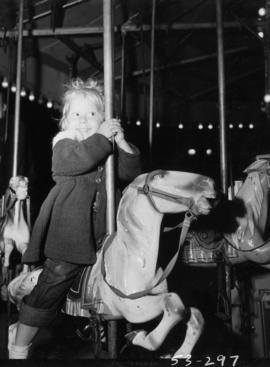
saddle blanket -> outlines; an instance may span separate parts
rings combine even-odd
[[[99,289],[99,284],[100,284],[102,275],[98,266],[96,266],[100,259],[100,254],[98,254],[98,259],[96,264],[92,266],[87,266],[83,271],[75,280],[67,295],[66,300],[62,308],[62,311],[67,314],[73,316],[89,317],[89,315],[93,313],[104,314],[111,314],[111,310],[109,308],[102,300]]]

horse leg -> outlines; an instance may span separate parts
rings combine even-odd
[[[22,255],[23,257],[23,255],[27,249],[28,247],[28,243],[24,242],[16,244],[17,249]],[[27,264],[23,264],[22,271],[22,273],[25,273],[29,271],[29,266]]]
[[[26,242],[19,242],[21,243],[16,243],[16,247],[19,252],[23,255],[27,249],[28,247],[28,243]]]
[[[9,261],[10,255],[13,250],[14,246],[14,244],[13,240],[9,239],[4,239],[4,264],[3,264],[7,269],[9,266]]]
[[[146,330],[133,331],[127,335],[128,339],[133,342],[131,343],[152,351],[156,350],[160,347],[171,329],[180,321],[184,318],[185,312],[185,308],[179,296],[175,293],[165,293],[165,294],[154,296],[146,296],[139,300],[133,301],[133,307],[128,312],[132,314],[133,310],[137,314],[139,310],[141,316],[141,320],[135,320],[138,322],[142,322],[150,320],[158,316],[163,311],[163,316],[160,322],[154,330],[147,334]],[[125,317],[128,321],[133,322],[134,314],[130,317],[126,313]]]
[[[184,341],[179,349],[177,350],[172,358],[175,359],[185,358],[191,355],[191,353],[199,338],[202,332],[204,324],[204,319],[201,313],[198,309],[191,307],[190,309],[191,315],[189,321],[187,322],[187,326],[186,335]]]
[[[13,251],[14,245],[13,241],[10,239],[4,239],[4,261],[2,270],[3,278],[4,281],[8,281],[8,276],[9,260],[11,252]]]

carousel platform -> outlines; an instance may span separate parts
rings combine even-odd
[[[31,366],[39,367],[52,366],[63,366],[67,367],[72,366],[76,367],[85,366],[110,367],[135,366],[147,366],[151,367],[160,366],[199,367],[205,366],[222,367],[270,367],[270,360],[259,359],[253,360],[245,343],[234,338],[224,331],[221,323],[208,319],[205,330],[191,360],[181,360],[161,359],[159,355],[170,353],[181,340],[179,336],[184,334],[184,327],[176,329],[169,335],[162,348],[159,352],[149,352],[141,348],[127,345],[124,336],[125,332],[124,325],[119,324],[117,345],[119,353],[118,358],[114,360],[109,359],[105,343],[98,358],[95,357],[93,346],[91,342],[82,340],[78,335],[76,331],[85,325],[86,319],[77,317],[68,316],[64,314],[60,314],[53,326],[41,329],[34,339],[28,360],[24,361],[8,360],[6,348],[8,319],[12,322],[16,322],[16,310],[12,309],[8,317],[6,303],[0,301],[0,366],[14,366],[18,367]],[[153,322],[143,325],[146,330],[153,328]],[[136,325],[136,329],[141,329],[142,325]],[[233,356],[238,356],[237,360]]]

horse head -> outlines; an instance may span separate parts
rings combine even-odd
[[[10,178],[9,183],[9,188],[13,196],[14,196],[19,200],[25,200],[28,195],[28,182],[29,182],[27,177],[19,175],[20,176],[14,176]]]
[[[233,200],[224,199],[216,212],[212,211],[210,217],[214,223],[212,227],[202,228],[190,232],[189,236],[189,240],[185,247],[183,255],[183,261],[195,265],[204,265],[208,266],[215,265],[216,261],[216,253],[221,252],[228,263],[235,264],[244,262],[248,260],[260,263],[266,263],[270,262],[270,243],[264,240],[264,235],[266,226],[268,211],[269,176],[270,170],[269,165],[270,159],[270,155],[265,155],[261,156],[257,156],[255,161],[243,171],[248,175],[236,194]]]
[[[211,178],[198,174],[185,172],[157,170],[146,175],[141,175],[135,180],[131,186],[137,188],[138,192],[147,196],[148,199],[152,206],[160,213],[175,213],[188,210],[197,216],[202,214],[205,215],[209,213],[212,207],[211,201],[217,198],[213,180]]]

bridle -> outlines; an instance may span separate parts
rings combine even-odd
[[[153,207],[156,211],[162,214],[163,214],[157,207],[156,205],[153,197],[158,197],[164,199],[168,201],[177,202],[184,205],[185,206],[191,211],[195,203],[193,198],[191,197],[184,197],[179,195],[175,195],[159,189],[151,187],[151,182],[154,177],[158,175],[163,176],[164,176],[166,171],[162,170],[155,170],[155,171],[148,173],[145,180],[143,187],[139,187],[133,184],[129,186],[137,189],[139,193],[146,195],[146,196]]]

